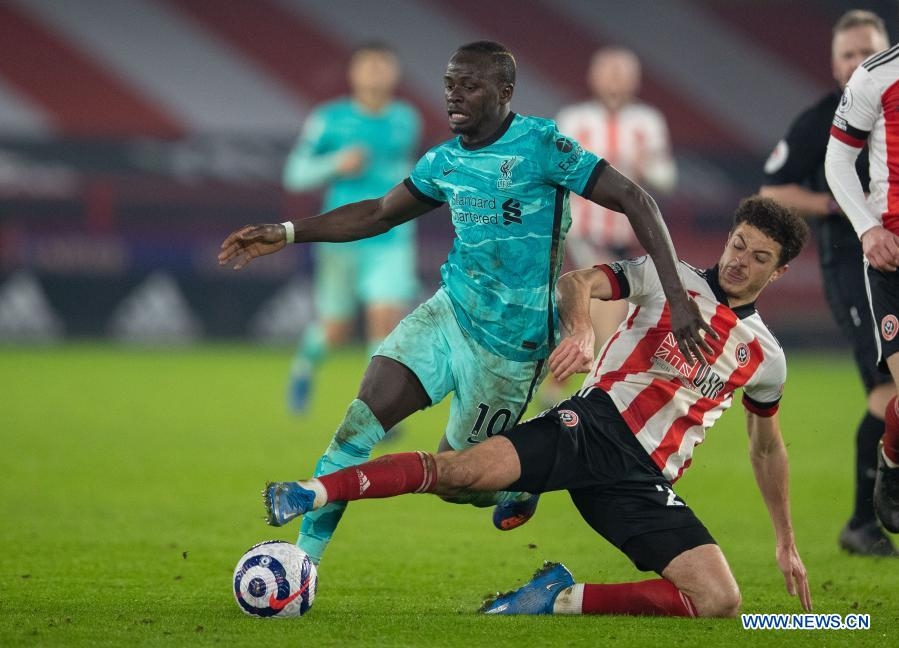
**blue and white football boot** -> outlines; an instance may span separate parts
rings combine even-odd
[[[543,566],[536,571],[532,579],[521,587],[511,592],[497,595],[485,601],[478,611],[485,614],[516,615],[521,614],[540,615],[553,613],[553,604],[561,591],[575,584],[573,576],[563,564],[545,561]]]
[[[263,498],[266,509],[266,522],[272,526],[282,526],[294,519],[313,509],[315,494],[313,490],[305,488],[297,482],[268,482],[263,492]]]

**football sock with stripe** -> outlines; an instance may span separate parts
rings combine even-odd
[[[888,466],[892,468],[899,466],[899,408],[899,403],[894,395],[887,404],[885,422],[885,428],[883,438],[883,452],[884,456],[888,461]]]
[[[689,597],[664,578],[644,581],[614,584],[576,584],[560,592],[554,603],[553,614],[594,614],[695,617],[698,613]]]
[[[436,467],[433,455],[425,452],[407,452],[387,455],[362,464],[319,477],[317,481],[324,487],[326,497],[325,501],[341,500],[346,501],[374,498],[384,498],[403,494],[429,491],[436,478]],[[319,490],[313,487],[316,492],[316,507],[321,503]]]
[[[347,467],[354,466],[367,461],[373,448],[384,436],[385,432],[380,423],[365,403],[355,398],[351,403],[329,446],[316,465],[314,476],[319,477]],[[346,508],[346,501],[333,501],[327,505],[315,511],[306,514],[303,518],[297,545],[317,564],[320,560]]]

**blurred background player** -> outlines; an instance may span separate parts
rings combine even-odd
[[[825,177],[824,162],[831,123],[843,88],[860,63],[873,54],[888,47],[888,36],[882,18],[868,11],[855,10],[845,13],[836,23],[833,30],[831,66],[834,78],[839,86],[797,117],[782,140],[778,143],[765,164],[765,179],[760,193],[796,210],[811,221],[816,232],[823,286],[832,315],[852,345],[856,364],[867,394],[867,409],[856,431],[855,499],[853,513],[839,535],[839,546],[852,553],[876,556],[895,556],[899,554],[876,520],[872,498],[877,461],[877,444],[883,433],[885,407],[893,392],[890,376],[877,371],[877,350],[865,285],[861,244],[851,225],[833,198]],[[868,155],[864,151],[857,161],[856,167],[866,193],[868,189]]]
[[[676,184],[676,167],[671,153],[667,123],[660,111],[636,98],[641,82],[641,64],[634,51],[621,47],[608,47],[596,51],[591,60],[586,80],[594,98],[563,108],[556,119],[560,131],[579,142],[583,147],[601,155],[622,173],[654,195],[671,192]],[[639,247],[628,220],[618,213],[600,206],[579,196],[572,196],[572,225],[567,242],[567,252],[575,267],[586,267],[636,255]],[[591,307],[598,349],[616,329],[626,312],[626,303],[621,301],[605,302],[595,301]]]
[[[400,78],[400,64],[394,51],[385,43],[373,42],[360,46],[352,55],[347,73],[351,94],[316,107],[304,125],[300,139],[286,161],[283,180],[287,191],[304,191],[327,184],[322,212],[353,202],[383,195],[409,173],[420,145],[421,119],[414,106],[393,97]],[[415,227],[412,221],[370,239],[347,243],[316,243],[314,249],[314,297],[317,320],[305,330],[292,361],[288,397],[290,410],[303,412],[309,403],[313,373],[328,349],[348,342],[354,331],[358,303],[364,306],[366,340],[370,355],[404,315],[417,293]]]
[[[879,369],[888,368],[896,386],[886,406],[884,432],[877,457],[878,463],[873,496],[875,513],[888,532],[899,533],[899,404],[896,391],[899,386],[899,276],[899,204],[896,197],[899,192],[899,153],[894,145],[899,138],[899,46],[894,46],[866,59],[854,72],[847,83],[833,119],[825,160],[826,178],[841,207],[851,222],[860,240],[865,260],[865,279],[875,326]],[[869,194],[866,198],[856,167],[857,157],[867,141],[869,157]]]

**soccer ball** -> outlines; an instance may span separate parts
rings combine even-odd
[[[317,588],[317,570],[310,557],[292,543],[273,540],[254,545],[239,559],[234,572],[234,594],[238,605],[247,615],[263,617],[296,617],[305,614],[310,608],[314,600]]]

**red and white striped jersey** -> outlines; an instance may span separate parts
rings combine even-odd
[[[597,266],[606,273],[612,283],[613,299],[623,298],[630,302],[628,317],[603,347],[580,393],[584,396],[596,387],[608,393],[639,442],[666,477],[674,482],[691,462],[694,447],[703,441],[706,432],[732,403],[734,390],[743,388],[743,407],[761,416],[771,416],[777,411],[786,376],[786,361],[780,345],[762,321],[753,304],[730,308],[718,280],[718,269],[700,270],[680,261],[678,269],[684,285],[699,307],[702,315],[719,336],[718,340],[706,338],[714,352],[713,358],[700,362],[687,362],[679,350],[670,327],[669,309],[654,264],[648,256]]]
[[[831,137],[859,150],[868,142],[870,174],[870,193],[867,199],[868,214],[852,212],[865,210],[861,203],[856,210],[835,191],[841,205],[861,235],[865,229],[864,220],[873,216],[893,233],[899,234],[899,44],[870,57],[856,69],[846,86],[836,111],[831,129]]]
[[[588,101],[564,108],[556,118],[559,131],[575,139],[586,149],[595,152],[636,183],[647,184],[651,191],[669,192],[673,189],[676,179],[676,168],[671,154],[667,124],[662,113],[653,107],[642,103],[631,103],[614,112],[608,110],[598,101]],[[574,194],[571,198],[572,223],[569,238],[586,239],[599,249],[630,247],[636,240],[629,222],[622,214],[609,210]],[[578,266],[597,262],[595,258]]]

